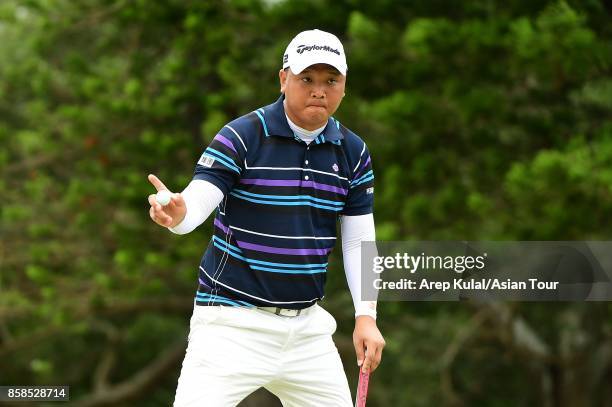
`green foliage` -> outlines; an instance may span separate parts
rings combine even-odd
[[[121,360],[107,375],[112,384],[131,377],[186,332],[199,259],[211,235],[210,221],[188,236],[175,236],[150,223],[146,198],[153,191],[145,176],[155,172],[172,190],[180,190],[189,182],[196,159],[224,122],[273,101],[278,93],[278,73],[285,44],[300,30],[316,27],[334,32],[343,39],[348,57],[347,95],[336,117],[367,140],[375,167],[377,236],[380,240],[427,239],[608,239],[607,221],[612,209],[612,34],[609,8],[601,1],[576,2],[520,1],[499,2],[385,1],[134,1],[4,0],[0,4],[0,185],[2,191],[0,265],[0,384],[70,384],[74,399],[90,394],[95,371],[110,346]],[[380,325],[388,343],[380,370],[373,375],[371,405],[425,406],[439,404],[526,405],[547,404],[532,383],[538,376],[531,365],[482,328],[448,370],[442,355],[476,313],[466,307],[431,304],[380,303]],[[566,307],[547,311],[529,304],[518,304],[513,311],[535,327],[557,355],[562,353],[568,318],[596,346],[610,329],[609,307]],[[326,304],[339,320],[338,341],[351,344],[352,314],[338,247],[331,258]],[[140,396],[138,406],[167,405],[173,396],[177,371],[171,371],[158,390]],[[129,311],[128,303],[163,304],[144,311]],[[603,388],[590,389],[593,404],[607,396]],[[353,360],[351,345],[340,349],[345,360]],[[183,307],[165,306],[181,298]],[[451,387],[444,379],[448,373],[455,379]],[[356,369],[346,366],[352,381]]]

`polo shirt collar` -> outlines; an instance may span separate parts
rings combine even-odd
[[[294,134],[287,121],[283,104],[285,96],[282,93],[276,102],[256,111],[256,113],[260,114],[260,118],[264,123],[268,135],[281,136],[283,137],[294,138]],[[332,117],[330,117],[326,126],[322,133],[321,133],[325,141],[336,142],[344,138],[339,128],[339,122]]]

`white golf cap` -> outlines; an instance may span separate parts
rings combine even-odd
[[[289,67],[294,74],[298,74],[308,67],[315,64],[327,64],[336,68],[342,75],[346,75],[347,67],[346,59],[343,46],[339,39],[334,35],[330,33],[316,29],[301,32],[293,38],[286,49],[283,60],[283,69]]]

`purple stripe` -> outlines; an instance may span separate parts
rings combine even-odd
[[[199,283],[204,286],[210,288],[208,289],[212,289],[209,285],[204,282],[200,277],[198,277]]]
[[[348,191],[345,189],[330,185],[326,184],[318,183],[313,181],[293,180],[283,180],[261,179],[240,179],[240,183],[244,184],[248,184],[270,186],[294,186],[311,187],[315,189],[323,190],[338,193],[343,195],[347,195]]]
[[[214,225],[218,227],[222,230],[227,234],[229,233],[229,228],[223,225],[219,219],[217,218],[215,218],[214,221]]]
[[[268,253],[278,254],[295,255],[326,255],[332,250],[331,248],[325,249],[296,249],[273,247],[267,246],[240,241],[237,241],[239,247],[252,250]]]
[[[220,134],[217,134],[214,139],[217,140],[229,148],[236,153],[238,153],[237,152],[233,145],[231,141],[224,136]]]
[[[368,158],[365,162],[353,177],[353,179],[357,179],[357,178],[370,162],[371,160],[371,156],[368,156]]]

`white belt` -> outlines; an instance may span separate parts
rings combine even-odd
[[[281,316],[290,317],[294,317],[298,316],[308,309],[310,307],[303,309],[289,309],[277,307],[257,307],[257,310],[258,309],[275,314]]]

